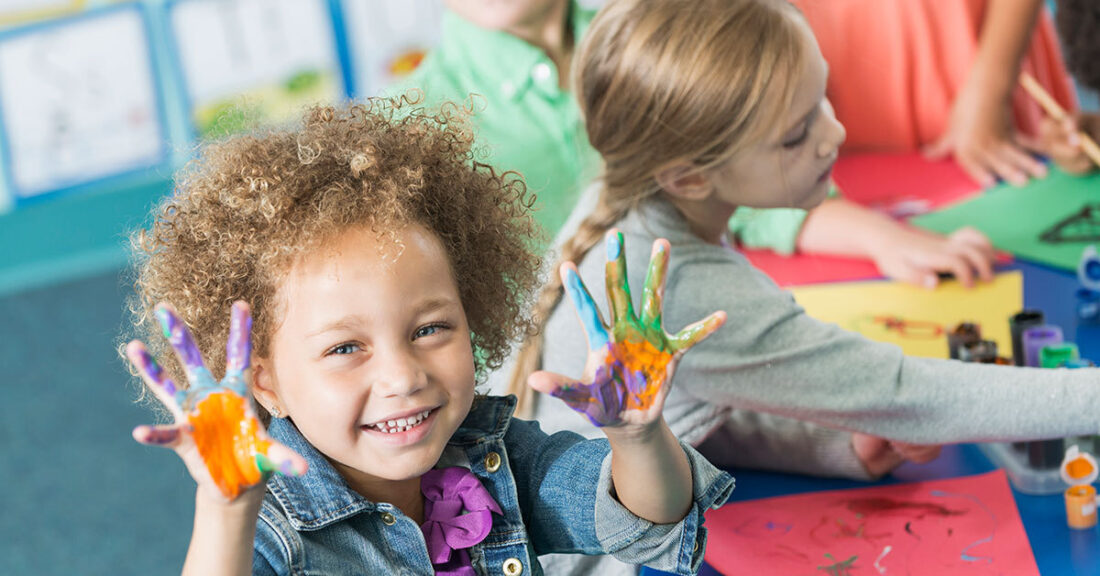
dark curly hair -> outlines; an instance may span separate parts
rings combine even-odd
[[[542,239],[529,211],[534,199],[517,173],[499,173],[476,159],[467,119],[472,108],[449,103],[431,111],[417,106],[418,92],[392,99],[378,98],[344,108],[320,107],[309,109],[299,127],[279,128],[211,143],[178,175],[174,193],[160,204],[151,227],[132,234],[136,293],[129,303],[135,331],[178,383],[187,382],[152,313],[157,302],[171,302],[189,327],[213,374],[223,373],[230,303],[242,299],[252,304],[254,352],[265,358],[279,315],[275,296],[281,281],[297,257],[352,227],[368,227],[384,239],[395,239],[401,226],[416,223],[435,233],[446,250],[469,323],[479,381],[502,363],[512,342],[532,332],[527,299],[538,280],[539,260],[529,249]],[[389,253],[398,256],[401,247],[393,245]]]
[[[1059,0],[1056,12],[1057,27],[1065,49],[1067,62],[1071,72],[1080,84],[1096,91],[1100,91],[1100,4],[1095,0]]]

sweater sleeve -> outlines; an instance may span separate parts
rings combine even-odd
[[[783,208],[757,209],[746,207],[739,207],[730,219],[728,226],[731,235],[739,245],[748,248],[759,248],[770,249],[782,255],[790,256],[797,251],[797,240],[809,211],[797,208]],[[828,193],[829,197],[840,197],[839,189],[834,184]]]
[[[680,393],[679,404],[701,403],[763,411],[906,442],[927,444],[1046,438],[1097,433],[1100,414],[1100,389],[1097,369],[1049,370],[975,364],[905,356],[897,346],[873,342],[859,335],[808,316],[789,293],[781,290],[737,253],[707,245],[675,252],[665,299],[665,327],[671,332],[718,309],[729,313],[725,327],[686,354],[676,370],[673,394]]]

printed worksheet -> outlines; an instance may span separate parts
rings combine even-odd
[[[16,197],[31,196],[164,162],[168,151],[146,27],[138,4],[134,6],[50,22],[0,37],[0,124],[6,149],[7,171]]]
[[[201,137],[222,135],[260,124],[276,123],[297,117],[305,106],[318,103],[335,103],[342,99],[344,91],[331,14],[325,0],[186,0],[170,5],[169,17],[196,132]]]
[[[414,70],[429,50],[437,44],[440,38],[443,4],[440,0],[344,0],[343,4],[349,44],[355,64],[355,76],[359,94],[367,96],[377,95],[388,86]]]

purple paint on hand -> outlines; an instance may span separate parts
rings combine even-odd
[[[183,364],[189,373],[204,367],[201,354],[189,331],[181,320],[168,308],[157,307],[155,314],[161,325],[165,336],[176,351]]]
[[[250,367],[251,345],[250,335],[252,326],[252,319],[247,307],[242,304],[234,304],[231,315],[230,331],[227,343],[227,363],[226,367],[227,375],[233,375],[238,376]]]

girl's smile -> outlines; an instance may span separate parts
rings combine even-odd
[[[428,436],[435,421],[434,416],[439,412],[435,407],[400,416],[392,416],[370,424],[365,424],[360,427],[364,432],[375,437],[377,441],[397,446],[415,444]]]

